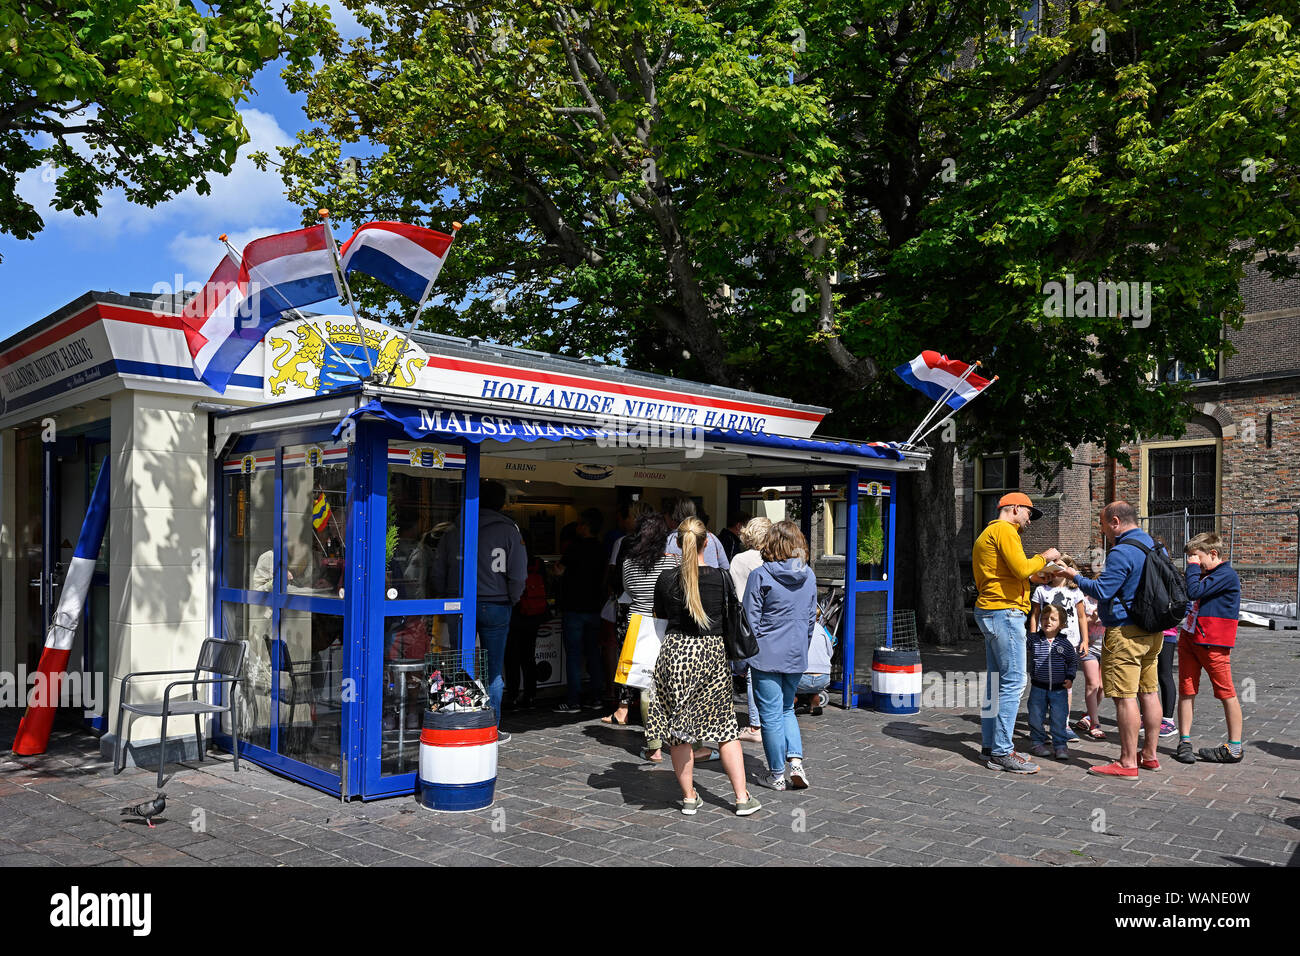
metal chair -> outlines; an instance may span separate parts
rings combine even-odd
[[[239,737],[238,713],[235,707],[238,693],[238,682],[243,670],[247,647],[245,641],[226,641],[208,638],[204,640],[196,667],[191,671],[185,669],[130,673],[123,679],[118,712],[114,759],[114,774],[120,773],[125,767],[122,727],[124,712],[161,718],[158,788],[162,790],[167,738],[167,723],[169,716],[194,716],[199,761],[204,760],[204,744],[202,734],[201,715],[226,713],[231,715],[234,749],[234,770],[239,771],[238,741]],[[163,675],[192,674],[190,678],[169,682],[160,701],[129,703],[130,682],[136,678],[165,676]],[[209,703],[199,698],[198,687],[202,685],[227,684],[226,700],[224,704]],[[172,700],[172,690],[178,686],[192,687],[192,699]],[[201,672],[218,676],[200,679]]]

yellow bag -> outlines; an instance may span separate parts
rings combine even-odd
[[[667,631],[668,621],[632,612],[630,616],[614,680],[630,687],[646,689],[652,685],[654,668],[663,639]]]

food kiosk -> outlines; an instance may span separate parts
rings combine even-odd
[[[598,509],[612,532],[627,503],[693,497],[716,533],[736,511],[800,521],[824,592],[841,591],[843,614],[837,629],[843,702],[856,703],[857,658],[873,650],[854,641],[859,618],[893,614],[894,494],[901,473],[925,468],[923,452],[814,435],[828,409],[581,360],[428,333],[412,334],[345,316],[310,316],[275,328],[240,368],[223,397],[195,381],[174,309],[150,297],[92,293],[0,346],[4,412],[0,420],[0,473],[15,492],[0,500],[5,545],[0,614],[0,663],[11,668],[32,659],[29,644],[59,583],[58,549],[99,466],[114,468],[109,539],[74,659],[106,692],[79,711],[89,731],[104,732],[124,673],[191,664],[205,635],[249,642],[240,703],[240,756],[328,792],[371,799],[414,791],[424,656],[475,647],[476,534],[479,480],[492,478],[508,489],[506,513],[528,532],[535,554],[555,557],[563,528],[585,510]],[[80,363],[52,381],[15,371],[60,349]],[[557,634],[538,641],[542,688],[564,680]],[[155,766],[159,743],[140,723],[129,749],[141,765]],[[215,740],[230,749],[229,726],[221,726]],[[179,737],[167,743],[170,757],[185,746]]]

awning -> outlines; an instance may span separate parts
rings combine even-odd
[[[478,443],[489,441],[512,443],[595,441],[598,445],[637,448],[669,447],[686,439],[712,446],[740,449],[769,449],[789,457],[793,453],[832,463],[884,467],[893,470],[923,469],[926,456],[903,452],[895,444],[854,442],[836,439],[797,438],[720,429],[709,429],[651,421],[622,421],[615,425],[550,420],[395,402],[373,399],[357,407],[344,420],[365,416],[390,421],[412,439],[457,439]],[[341,421],[335,431],[338,435],[344,426]]]

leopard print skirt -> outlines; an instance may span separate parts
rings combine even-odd
[[[665,637],[654,670],[654,694],[650,700],[646,734],[647,738],[665,741],[671,745],[707,741],[722,743],[738,738],[738,730],[733,701],[732,680],[721,635],[693,636],[671,631]]]

